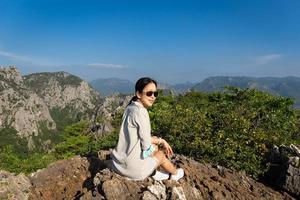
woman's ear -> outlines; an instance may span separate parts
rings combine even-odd
[[[136,95],[139,99],[140,97],[141,99],[141,95],[139,91],[138,92],[137,90]]]

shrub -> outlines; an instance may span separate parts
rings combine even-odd
[[[37,170],[38,169],[45,168],[49,164],[55,160],[54,154],[36,153],[28,154],[26,157],[22,156],[21,157],[17,151],[16,153],[16,151],[12,145],[6,145],[0,149],[0,169],[1,169],[16,173],[20,173],[22,172],[28,174]]]
[[[266,167],[263,163],[264,156],[272,145],[290,144],[292,142],[296,142],[297,137],[296,133],[296,118],[295,111],[292,109],[293,101],[288,98],[273,96],[267,93],[251,89],[228,88],[228,91],[224,93],[208,93],[190,92],[184,95],[174,96],[167,96],[158,98],[156,103],[150,111],[150,115],[152,123],[152,127],[157,134],[167,139],[172,145],[177,153],[181,153],[195,158],[199,160],[203,160],[240,170],[246,171],[250,175],[256,177],[264,172]]]
[[[92,139],[88,136],[82,134],[88,127],[88,122],[86,121],[82,121],[73,125],[67,126],[65,127],[63,134],[63,142],[60,143],[55,146],[55,153],[57,158],[59,159],[63,159],[71,157],[75,155],[81,154],[85,154],[91,150],[90,144]]]

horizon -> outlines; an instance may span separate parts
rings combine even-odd
[[[205,80],[211,78],[219,78],[223,77],[228,78],[226,77],[233,78],[253,78],[257,79],[264,78],[274,78],[278,79],[291,78],[299,78],[300,80],[300,76],[291,75],[287,76],[281,76],[283,77],[277,76],[263,76],[259,77],[251,76],[223,76],[219,75],[221,76],[210,76],[198,81],[190,81],[188,80],[184,82],[176,82],[172,83],[168,82],[162,82],[158,81],[158,84],[163,85],[167,84],[168,85],[186,84],[188,83],[196,85],[196,84],[200,83]],[[27,74],[22,74],[22,73],[17,66],[1,66],[0,64],[0,70],[3,68],[15,67],[21,74],[23,76],[34,74],[43,73],[56,73],[63,72],[76,76],[85,81],[89,83],[96,81],[99,79],[103,80],[108,79],[117,79],[123,81],[129,81],[134,84],[137,80],[126,79],[122,78],[114,77],[106,77],[108,78],[101,77],[88,81],[77,75],[71,73],[67,71],[54,71],[34,72]]]
[[[1,0],[0,26],[5,28],[0,30],[0,66],[16,66],[24,76],[33,73],[63,71],[73,74],[89,82],[98,78],[117,78],[127,80],[135,80],[143,76],[149,76],[163,83],[175,84],[189,82],[200,82],[206,78],[216,76],[279,77],[286,77],[291,76],[300,77],[299,65],[300,61],[300,28],[298,24],[300,17],[300,1],[269,0],[263,1],[256,0],[249,2],[223,1],[150,1],[123,1],[67,0],[63,1],[55,0],[14,0]]]

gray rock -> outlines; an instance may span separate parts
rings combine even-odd
[[[155,199],[158,199],[165,200],[167,196],[166,195],[166,188],[164,184],[161,183],[163,182],[155,181],[154,184],[147,187],[148,192],[150,192],[153,197],[154,195]]]
[[[29,196],[30,188],[31,185],[29,179],[23,174],[15,175],[11,173],[4,171],[0,170],[0,199],[18,199],[27,200]]]
[[[289,192],[299,197],[300,199],[300,169],[299,167],[295,167],[291,165],[289,165],[286,174],[286,179],[284,185],[283,183],[283,188],[287,190]]]
[[[22,76],[20,72],[14,67],[2,68],[1,66],[0,71],[0,129],[10,128],[15,129],[18,135],[22,138],[27,139],[29,149],[32,150],[37,146],[33,142],[32,137],[37,136],[42,133],[43,129],[48,129],[52,133],[56,131],[58,121],[55,121],[59,111],[63,110],[64,118],[67,118],[79,120],[77,117],[81,119],[89,119],[91,116],[91,111],[96,108],[96,105],[100,97],[98,93],[91,88],[86,81],[65,72],[45,73],[39,73]],[[44,141],[40,141],[41,144],[46,151],[50,151],[50,144],[44,144]],[[104,127],[106,132],[110,127]]]
[[[300,199],[300,166],[299,150],[296,145],[291,144],[290,146],[279,146],[279,152],[277,147],[274,147],[273,151],[270,154],[269,160],[268,160],[270,168],[265,177],[266,181],[271,185],[284,190],[296,197]]]
[[[46,168],[38,171],[30,175],[29,179],[23,175],[14,175],[7,172],[0,172],[0,199],[7,198],[38,200],[59,199],[81,199],[85,200],[104,199],[108,200],[123,199],[143,199],[147,200],[158,199],[168,199],[172,200],[183,199],[195,199],[199,200],[210,199],[254,199],[282,199],[293,200],[294,198],[283,192],[282,193],[275,191],[256,181],[244,175],[225,168],[222,169],[223,176],[219,175],[219,170],[208,164],[199,163],[189,158],[176,155],[172,160],[185,170],[185,177],[177,181],[168,180],[162,181],[156,181],[151,177],[138,181],[130,180],[117,174],[109,169],[105,167],[105,160],[95,156],[87,157],[76,156],[72,158],[55,162],[50,165]],[[108,152],[106,151],[98,154],[105,158]]]

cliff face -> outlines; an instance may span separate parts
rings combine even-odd
[[[24,82],[24,79],[16,68],[13,67],[9,68],[0,68],[0,83],[1,87],[0,94],[0,129],[8,127],[13,127],[17,132],[18,136],[29,138],[30,136],[37,135],[39,131],[39,123],[45,123],[48,129],[55,129],[56,125],[50,115],[49,110],[46,104],[41,97],[40,97],[33,91],[28,88]]]
[[[13,67],[7,68],[0,68],[0,131],[6,128],[13,128],[20,137],[28,139],[29,142],[33,136],[39,135],[42,131],[42,129],[55,130],[63,123],[61,119],[77,120],[90,117],[93,113],[93,110],[96,106],[99,96],[86,82],[77,77],[65,72],[32,74],[25,76],[21,75],[17,68]],[[34,146],[31,141],[29,147],[33,148]]]
[[[24,79],[25,84],[33,91],[41,97],[42,97],[45,102],[50,109],[57,107],[62,108],[62,109],[68,106],[70,106],[79,111],[83,112],[88,109],[92,109],[95,107],[95,103],[97,99],[98,94],[84,81],[77,77],[65,72],[58,72],[54,73],[38,73],[25,76]]]
[[[113,95],[107,96],[101,100],[98,107],[97,108],[94,116],[93,117],[93,121],[96,122],[92,125],[91,130],[96,137],[99,138],[103,136],[112,132],[114,128],[113,127],[112,122],[114,117],[120,112],[122,113],[122,110],[125,109],[131,98],[131,96],[129,95],[123,95],[117,94],[119,95]]]
[[[218,166],[214,167],[208,164],[199,163],[189,158],[183,156],[177,155],[173,158],[173,162],[184,169],[186,176],[177,182],[169,180],[161,181],[156,181],[150,177],[140,181],[135,181],[129,180],[113,172],[106,167],[108,162],[105,158],[107,152],[101,151],[98,156],[83,157],[77,156],[67,160],[57,161],[46,168],[38,171],[30,175],[27,179],[22,177],[24,187],[18,186],[20,189],[17,191],[10,189],[12,196],[22,196],[31,199],[106,199],[142,199],[146,200],[155,199],[235,199],[295,199],[284,192],[275,191],[262,184],[257,182],[243,174]],[[7,175],[8,173],[2,172],[2,182],[7,182],[0,190],[5,191],[9,191],[9,186],[13,183],[8,180],[19,180],[18,176]],[[1,198],[9,193],[2,193]]]

